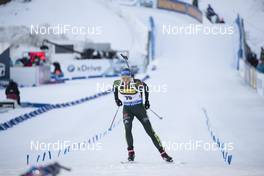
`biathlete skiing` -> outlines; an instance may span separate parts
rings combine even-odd
[[[135,116],[143,126],[146,132],[149,136],[157,149],[160,153],[163,159],[168,162],[173,162],[173,159],[165,151],[158,136],[154,131],[149,120],[146,110],[150,108],[149,97],[149,89],[146,83],[138,79],[134,79],[129,68],[126,68],[121,71],[121,80],[115,80],[113,85],[114,89],[114,97],[116,103],[119,107],[123,105],[123,121],[125,129],[126,140],[127,144],[128,156],[128,161],[134,161],[135,157],[135,153],[133,144],[132,123]],[[143,105],[143,92],[144,96],[145,103]],[[123,98],[119,99],[119,94]]]

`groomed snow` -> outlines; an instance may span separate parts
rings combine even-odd
[[[217,175],[264,175],[263,167],[264,163],[262,147],[264,143],[261,139],[264,133],[263,125],[264,100],[260,97],[250,88],[246,86],[232,66],[235,53],[234,46],[236,40],[235,36],[202,36],[168,35],[162,34],[162,24],[188,24],[197,22],[189,17],[171,12],[139,8],[126,7],[126,9],[145,22],[150,15],[154,17],[157,27],[157,53],[158,67],[156,72],[150,72],[151,78],[146,82],[150,85],[167,85],[167,93],[151,93],[150,98],[151,107],[158,113],[164,116],[164,120],[159,120],[149,111],[149,116],[154,129],[164,142],[186,142],[200,140],[207,142],[213,142],[207,129],[203,112],[201,108],[206,108],[215,132],[224,142],[234,142],[232,165],[225,164],[219,151],[209,152],[201,150],[197,151],[178,151],[166,149],[177,163],[181,162],[185,164],[167,164],[162,160],[138,121],[134,120],[134,133],[136,157],[138,163],[131,165],[122,165],[119,161],[124,161],[127,156],[123,125],[121,124],[100,141],[103,149],[99,151],[71,152],[64,156],[40,163],[45,164],[55,160],[66,166],[72,167],[73,172],[63,172],[62,175],[76,175],[80,176],[93,175],[113,175],[118,176],[151,175],[155,176],[182,175],[208,176]],[[50,111],[1,133],[0,138],[1,143],[0,148],[0,175],[17,175],[27,169],[26,162],[26,153],[35,156],[40,152],[30,151],[30,140],[36,140],[47,142],[54,142],[58,140],[70,140],[80,142],[88,139],[98,132],[108,128],[116,109],[113,96],[109,95],[78,106]],[[53,85],[36,88],[27,88],[21,89],[22,99],[27,101],[46,102],[52,103],[72,100],[96,93],[96,82],[103,83],[111,83],[114,79],[99,79],[93,80],[71,82],[57,86]],[[119,112],[117,120],[122,118],[121,112]],[[0,94],[3,98],[5,93],[1,89]],[[36,159],[30,158],[32,165]]]
[[[69,25],[78,27],[83,26],[88,27],[91,35],[67,35],[72,40],[90,40],[98,42],[102,42],[111,43],[113,49],[126,50],[130,48],[132,41],[130,30],[124,20],[117,15],[111,10],[102,5],[96,1],[92,0],[78,0],[78,2],[74,1],[69,1],[68,0],[66,4],[64,0],[47,0],[43,1],[39,0],[35,0],[29,3],[23,3],[19,1],[12,1],[12,2],[0,7],[0,14],[1,12],[0,21],[1,27],[10,26],[24,26],[31,27],[31,25],[35,26],[39,25],[48,24],[52,26],[61,25]],[[94,30],[96,27],[100,27],[100,35],[92,35]],[[119,38],[119,40],[115,39]]]

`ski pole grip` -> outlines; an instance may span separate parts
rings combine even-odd
[[[120,54],[124,59],[128,60],[128,57],[122,54]]]

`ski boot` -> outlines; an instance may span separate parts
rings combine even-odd
[[[135,157],[135,153],[133,149],[132,147],[132,149],[128,149],[128,161],[129,161],[133,162]]]
[[[173,162],[173,158],[168,155],[165,151],[164,149],[161,149],[159,150],[162,158],[164,160],[167,162]]]

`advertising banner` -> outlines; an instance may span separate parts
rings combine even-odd
[[[181,13],[188,15],[202,23],[203,17],[202,13],[199,9],[195,7],[190,4],[189,4],[175,0],[158,0],[158,3],[157,8],[169,10]]]
[[[104,74],[112,68],[111,65],[112,61],[108,59],[98,59],[94,60],[90,59],[88,60],[78,60],[66,61],[59,63],[61,64],[61,68],[65,78],[81,77],[86,76],[84,77],[91,76],[96,76]]]

